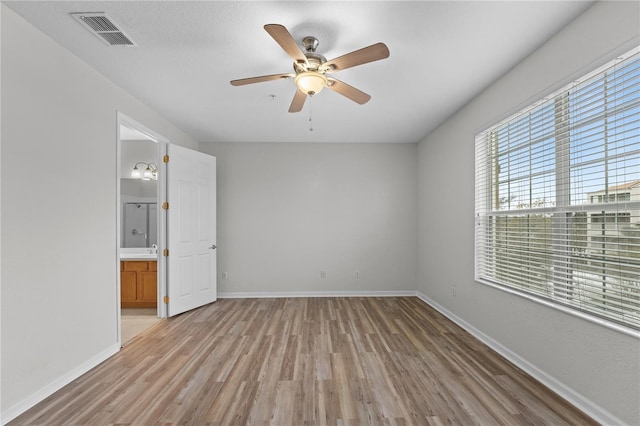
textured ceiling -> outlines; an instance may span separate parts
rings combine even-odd
[[[4,3],[110,79],[201,142],[244,142],[248,141],[303,142],[417,142],[486,87],[526,57],[591,5],[592,1],[470,1],[281,2],[157,1],[44,1],[25,1]],[[320,42],[317,52],[330,59],[381,41],[389,47],[390,55],[388,59],[359,66],[336,73],[335,77],[371,95],[371,102],[361,106],[329,90],[323,91],[306,103],[301,113],[287,113],[295,88],[292,78],[232,88],[229,80],[292,71],[292,61],[262,28],[267,22],[285,25],[297,41],[308,35],[316,36]],[[106,12],[138,46],[133,48],[107,46],[68,15],[73,12]]]

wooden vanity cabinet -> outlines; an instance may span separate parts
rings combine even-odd
[[[121,308],[153,308],[157,307],[157,261],[121,261]]]

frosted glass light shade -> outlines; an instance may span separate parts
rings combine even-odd
[[[326,77],[322,74],[317,72],[311,71],[308,71],[297,74],[295,78],[295,82],[300,91],[304,92],[308,95],[313,95],[318,93],[327,85],[327,81]]]
[[[134,167],[131,173],[131,177],[133,178],[145,180],[157,180],[157,172],[158,172],[156,163],[137,162]],[[137,167],[139,166],[144,167],[144,170],[140,170],[142,169]]]
[[[151,166],[147,166],[142,175],[142,179],[146,180],[150,180],[153,177],[153,173],[151,168],[149,167]]]

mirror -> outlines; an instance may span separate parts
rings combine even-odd
[[[148,138],[143,134],[121,125],[121,168],[120,185],[121,195],[120,199],[121,207],[121,248],[148,248],[157,243],[158,191],[158,181],[152,177],[146,180],[142,178],[143,172],[148,169],[157,169],[158,157],[158,148],[156,142]],[[140,172],[140,177],[131,177],[135,166]]]

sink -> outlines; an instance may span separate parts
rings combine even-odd
[[[135,253],[129,254],[121,253],[120,255],[120,259],[123,260],[157,260],[157,254],[141,253]]]
[[[120,260],[156,260],[158,255],[150,253],[151,249],[149,248],[120,248]]]

